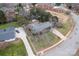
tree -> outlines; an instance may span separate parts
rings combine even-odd
[[[7,20],[3,11],[1,9],[0,11],[0,23],[2,23],[2,24],[7,22]]]
[[[70,11],[66,11],[65,13],[66,15],[70,15],[71,12]]]
[[[32,6],[35,7],[35,5],[38,3],[32,3]]]
[[[58,22],[58,17],[56,16],[54,16],[52,17],[54,22]]]
[[[23,9],[23,7],[21,3],[19,3],[18,6],[19,7]]]
[[[58,22],[58,17],[57,16],[53,16],[52,18],[52,22],[54,22],[53,26],[56,27]]]
[[[17,15],[16,19],[19,26],[26,25],[29,23],[29,20],[22,16]]]
[[[36,19],[40,21],[41,22],[49,21],[49,19],[52,15],[48,12],[45,11],[45,10],[38,8],[35,7],[31,9],[30,12],[31,19],[35,18]]]
[[[24,16],[25,11],[21,3],[20,3],[15,6],[16,10],[14,11],[18,12],[19,15],[22,10]]]
[[[56,26],[58,27],[56,28],[62,28],[63,27],[63,23],[62,22],[58,22]]]
[[[62,4],[60,3],[56,3],[56,6],[60,6]]]

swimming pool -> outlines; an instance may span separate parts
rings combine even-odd
[[[10,28],[2,30],[0,30],[0,41],[2,41],[12,39],[15,37],[15,28],[14,27],[10,27]]]

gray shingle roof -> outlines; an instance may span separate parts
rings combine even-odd
[[[52,26],[52,23],[48,22],[43,22],[45,23],[36,23],[31,25],[32,28],[31,29],[33,33],[37,33],[47,28]]]

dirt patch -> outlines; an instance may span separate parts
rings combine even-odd
[[[16,44],[20,42],[20,39],[18,38],[16,38],[16,40],[9,42],[0,42],[0,49],[4,49],[10,45],[10,43]]]
[[[0,48],[2,49],[6,48],[9,44],[8,42],[0,42]]]
[[[51,13],[51,15],[56,16],[60,19],[58,20],[63,22],[62,23],[66,22],[70,17],[71,16],[64,14],[66,13],[59,13],[51,11],[46,10],[46,11]]]

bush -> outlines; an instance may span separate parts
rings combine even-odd
[[[62,28],[63,26],[64,25],[60,22],[58,22],[56,26],[58,27],[56,28]]]
[[[1,9],[0,11],[0,23],[3,24],[7,22],[7,20],[5,16],[5,14]]]
[[[70,15],[70,11],[66,11],[65,13],[66,15]]]
[[[29,20],[26,18],[22,16],[18,15],[17,15],[16,19],[19,26],[26,25],[29,23]]]
[[[60,6],[62,4],[60,3],[56,3],[56,6]]]
[[[32,8],[30,11],[30,17],[31,15],[30,19],[36,19],[40,21],[41,22],[49,21],[49,18],[52,16],[49,12],[45,12],[45,10],[38,8]]]

